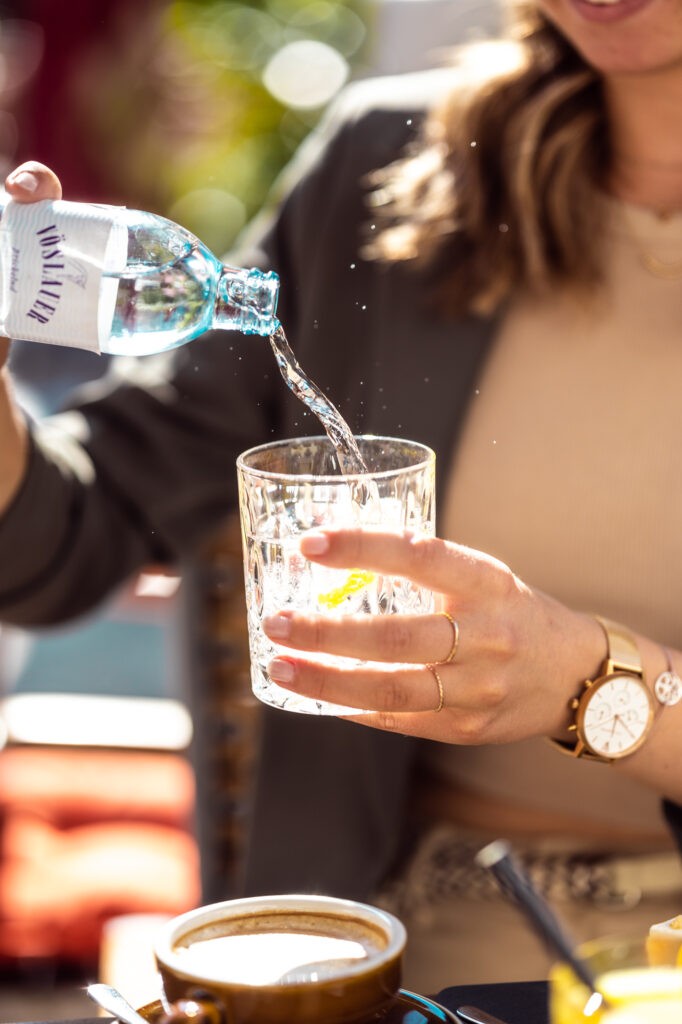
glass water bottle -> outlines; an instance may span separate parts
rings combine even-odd
[[[277,329],[276,311],[279,283],[276,273],[225,266],[191,233],[160,215],[110,206],[48,200],[24,205],[0,193],[0,333],[13,338],[82,348],[99,352],[139,356],[166,351],[187,342],[213,327],[268,336]]]

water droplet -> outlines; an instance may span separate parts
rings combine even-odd
[[[470,143],[470,147],[472,148],[476,148],[477,144],[478,143],[474,140],[473,139]]]
[[[509,231],[509,226],[505,223],[500,223],[498,227],[498,229],[501,233],[505,233]]]
[[[411,118],[408,118],[406,122],[407,125],[409,126],[413,125],[411,124],[413,123]]]
[[[353,270],[356,269],[356,265],[355,263],[351,263],[349,268]]]

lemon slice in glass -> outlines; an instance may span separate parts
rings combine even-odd
[[[368,584],[374,580],[375,574],[372,572],[357,570],[352,570],[349,574],[344,584],[325,593],[318,595],[317,599],[318,605],[330,609],[338,607],[346,598],[362,589]]]

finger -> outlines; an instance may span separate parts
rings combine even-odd
[[[345,568],[357,567],[385,574],[406,577],[418,584],[442,592],[448,592],[456,582],[459,591],[474,586],[478,589],[485,583],[484,573],[491,578],[494,573],[500,578],[512,578],[511,570],[490,555],[438,538],[363,528],[357,529],[312,531],[301,538],[300,551],[308,559],[330,567]]]
[[[306,615],[287,610],[263,620],[262,627],[267,636],[279,645],[314,652],[324,651],[331,654],[381,662],[415,663],[422,665],[429,662],[437,663],[445,661],[453,649],[454,625],[445,614],[421,615],[365,615],[336,617],[321,615]]]
[[[281,686],[313,699],[369,711],[397,713],[432,711],[441,703],[441,685],[445,704],[446,681],[438,668],[440,687],[433,671],[423,666],[413,668],[388,669],[366,666],[329,666],[310,661],[278,656],[269,663],[267,671],[271,679]]]
[[[5,181],[5,188],[15,201],[28,203],[48,199],[60,199],[62,194],[61,184],[55,173],[49,168],[42,164],[35,161],[29,161],[24,163],[10,173]]]

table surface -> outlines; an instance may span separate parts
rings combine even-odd
[[[498,1017],[507,1024],[548,1024],[547,993],[548,989],[546,981],[536,981],[519,983],[503,983],[484,985],[457,986],[444,989],[434,998],[448,1009],[454,1011],[460,1006],[475,1006]]]
[[[448,1009],[454,1011],[460,1006],[470,1005],[478,1007],[498,1017],[506,1024],[548,1024],[547,1007],[547,984],[543,981],[532,982],[458,986],[450,987],[443,990],[434,997],[440,1003]],[[50,1022],[50,1024],[104,1024],[103,1017],[93,1017],[72,1021]]]

